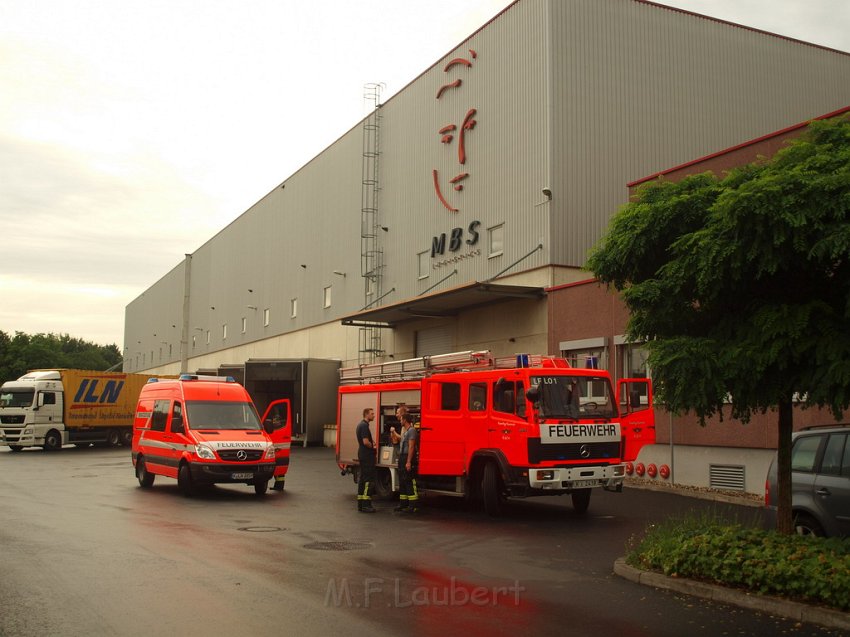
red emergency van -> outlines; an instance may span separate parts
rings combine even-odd
[[[145,488],[152,486],[157,474],[176,479],[183,495],[192,495],[198,487],[220,483],[242,483],[253,486],[257,495],[265,494],[276,467],[276,447],[269,432],[274,428],[271,419],[264,429],[250,396],[245,389],[230,377],[213,377],[184,374],[176,380],[151,379],[142,389],[135,412],[132,446],[132,459],[139,484]],[[285,460],[288,467],[288,447]]]

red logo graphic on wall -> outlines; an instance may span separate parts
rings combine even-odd
[[[477,123],[476,117],[477,108],[469,108],[465,116],[460,124],[450,123],[445,125],[439,129],[440,141],[444,144],[451,144],[457,135],[457,158],[459,166],[464,167],[467,159],[466,150],[466,134],[474,129]],[[459,209],[450,204],[443,193],[439,171],[435,167],[432,172],[435,194],[444,207],[451,212],[458,212]],[[456,175],[448,179],[448,186],[458,192],[463,190],[463,181],[469,177],[469,173],[462,170]],[[457,67],[469,69],[473,66],[473,62],[465,58],[454,58],[444,67],[444,72],[448,73]],[[457,79],[441,86],[437,92],[436,99],[440,100],[447,91],[457,89],[462,86],[462,79]],[[473,60],[477,59],[477,53],[470,49],[470,56]]]

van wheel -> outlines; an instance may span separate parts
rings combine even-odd
[[[504,498],[502,493],[501,482],[495,462],[488,462],[484,468],[481,489],[482,500],[486,514],[492,517],[500,516],[503,511]]]
[[[106,441],[109,447],[117,447],[121,445],[120,433],[117,429],[112,429],[108,432]]]
[[[155,478],[155,474],[147,473],[144,458],[137,458],[136,467],[136,476],[139,483],[142,488],[148,488],[152,486]]]
[[[62,436],[57,430],[53,429],[46,434],[44,442],[44,451],[59,451],[62,447]]]
[[[264,479],[256,478],[253,484],[255,493],[256,495],[261,496],[267,492],[269,483],[268,479]]]
[[[589,489],[581,489],[577,490],[574,490],[571,495],[573,509],[577,513],[581,514],[586,512],[589,506],[592,491]]]
[[[821,525],[812,517],[806,514],[801,513],[794,516],[794,526],[795,532],[799,535],[806,535],[822,537],[826,535]]]
[[[180,465],[178,472],[178,487],[182,495],[189,497],[193,495],[195,491],[192,481],[190,469],[188,463],[184,463]]]

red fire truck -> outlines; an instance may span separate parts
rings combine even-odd
[[[338,401],[336,458],[343,475],[353,474],[356,483],[358,466],[355,430],[365,407],[375,408],[376,418],[372,426],[377,449],[377,496],[390,496],[397,488],[397,449],[390,444],[390,427],[400,429],[394,410],[404,404],[413,415],[420,432],[418,482],[421,492],[457,496],[481,503],[488,514],[498,515],[506,498],[570,494],[575,511],[586,512],[593,487],[621,492],[625,474],[625,462],[634,459],[642,446],[656,441],[651,381],[646,378],[621,379],[615,393],[610,375],[606,370],[572,367],[562,358],[535,355],[495,358],[488,351],[471,351],[341,368]]]

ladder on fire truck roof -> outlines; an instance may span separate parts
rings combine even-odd
[[[395,382],[419,379],[437,373],[497,369],[508,369],[520,367],[541,367],[547,364],[552,367],[570,367],[563,359],[548,356],[520,354],[513,356],[494,357],[488,349],[480,351],[467,351],[418,357],[404,360],[365,364],[354,367],[340,368],[340,383],[344,385]]]

